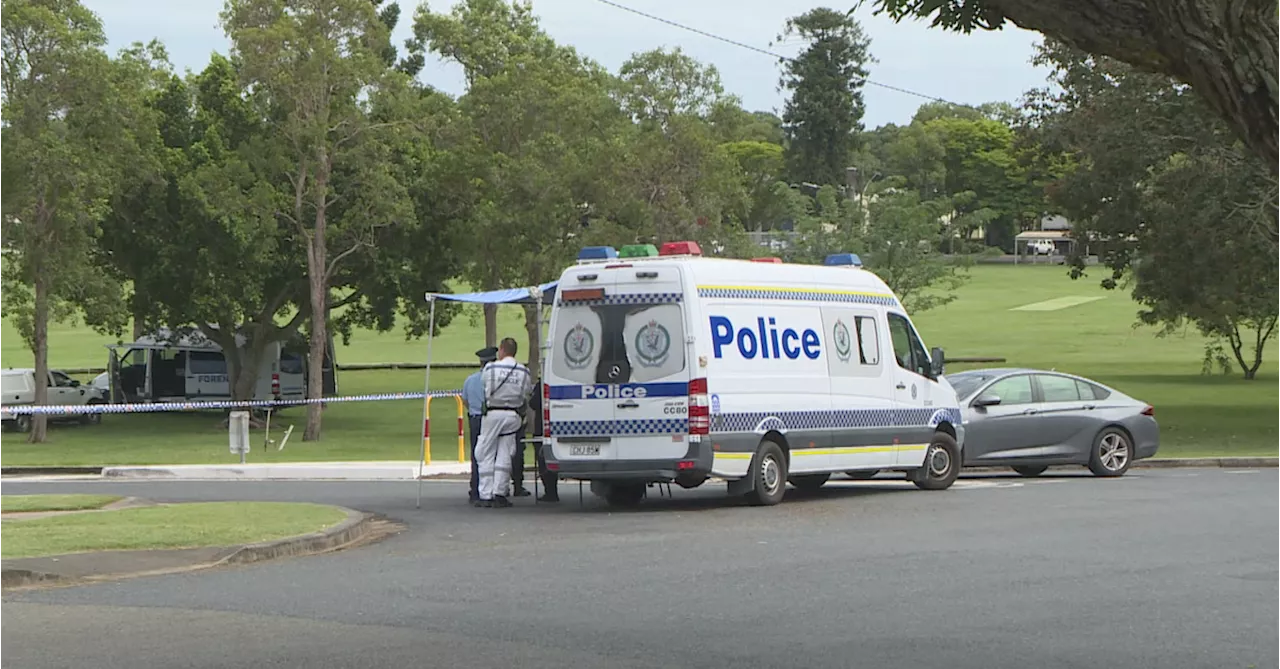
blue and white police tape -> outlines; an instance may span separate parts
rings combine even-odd
[[[0,412],[17,415],[34,414],[57,415],[77,415],[195,411],[219,409],[240,409],[267,408],[276,409],[299,405],[376,401],[422,399],[429,397],[449,397],[461,395],[460,389],[446,391],[389,393],[307,399],[230,401],[202,401],[172,402],[41,406],[31,405],[0,405]]]

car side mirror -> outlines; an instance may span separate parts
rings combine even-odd
[[[932,347],[930,355],[932,366],[932,371],[934,378],[942,377],[945,372],[945,355],[943,349],[939,347]]]
[[[72,380],[71,383],[71,387],[76,388],[80,387],[82,383],[78,380]]]
[[[980,396],[973,401],[972,406],[980,408],[998,405],[1002,402],[1001,398],[997,395],[987,393]]]

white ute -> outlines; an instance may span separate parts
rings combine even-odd
[[[822,266],[787,264],[775,258],[740,260],[703,258],[695,242],[672,242],[662,246],[595,247],[581,250],[578,264],[562,272],[551,316],[543,378],[544,435],[548,467],[564,479],[590,480],[592,491],[619,507],[639,503],[649,484],[672,482],[691,489],[714,477],[729,481],[729,494],[745,495],[753,505],[771,505],[782,501],[787,482],[800,489],[817,489],[838,471],[866,479],[880,471],[901,471],[921,489],[948,489],[959,474],[963,433],[957,397],[942,375],[942,350],[928,352],[895,294],[852,254],[832,254]]]
[[[106,402],[106,395],[98,388],[91,385],[86,386],[61,371],[50,370],[48,374],[48,404],[54,406],[102,404]],[[35,370],[29,368],[0,370],[0,401],[6,406],[34,404],[35,392]],[[6,430],[30,431],[32,414],[18,414],[8,411],[0,411],[0,420]],[[60,416],[50,416],[50,420],[67,420],[80,422],[84,424],[96,424],[101,422],[101,413]]]

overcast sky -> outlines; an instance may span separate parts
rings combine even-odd
[[[871,52],[878,61],[870,66],[870,80],[961,103],[976,104],[992,101],[1017,102],[1025,91],[1045,84],[1046,71],[1029,63],[1038,35],[1009,26],[1000,31],[961,35],[930,28],[920,21],[897,24],[862,9],[857,15],[871,39]],[[661,47],[680,47],[693,57],[719,68],[726,90],[739,96],[747,109],[781,112],[784,99],[777,89],[779,69],[774,58],[632,14],[593,0],[534,0],[534,10],[548,34],[615,71],[634,52]],[[140,0],[82,0],[103,20],[112,52],[134,41],[161,39],[177,69],[202,70],[212,51],[226,52],[229,44],[217,22],[223,0],[187,0],[154,4]],[[787,18],[824,4],[793,0],[618,0],[622,4],[734,40],[794,56],[802,48],[796,42],[771,46]],[[908,122],[923,99],[872,85],[865,86],[865,127]],[[458,67],[430,59],[421,76],[426,82],[456,95],[464,90],[461,72]],[[411,32],[412,15],[420,0],[400,0],[404,15],[394,37],[398,47]],[[453,0],[436,0],[428,4],[434,11],[447,11]],[[844,11],[853,0],[825,5]]]

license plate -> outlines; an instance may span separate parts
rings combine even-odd
[[[600,453],[600,444],[575,444],[570,446],[570,456],[598,456]]]

